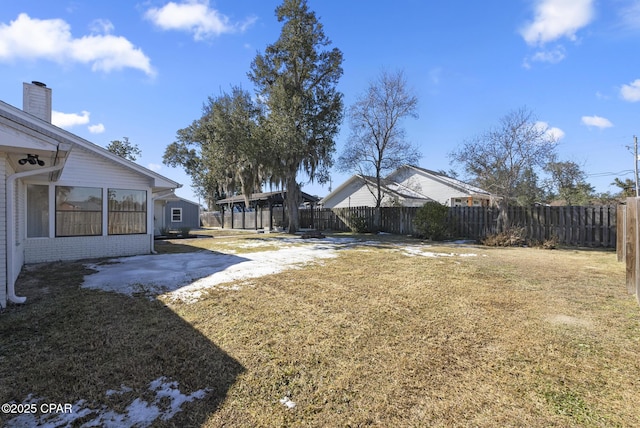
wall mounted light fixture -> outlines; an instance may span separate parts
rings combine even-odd
[[[27,157],[19,160],[18,162],[20,165],[24,165],[28,163],[31,165],[34,165],[45,166],[45,162],[39,159],[39,155],[35,155],[27,154]]]

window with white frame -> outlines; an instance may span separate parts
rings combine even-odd
[[[94,236],[102,234],[102,188],[67,186],[56,186],[55,198],[56,210],[56,221],[55,233],[56,237],[77,236]]]
[[[171,208],[171,221],[174,222],[182,222],[182,208]]]
[[[147,227],[147,192],[143,190],[136,190],[114,189],[109,188],[107,193],[108,195],[108,235],[138,234],[145,234]]]
[[[27,238],[44,237],[49,237],[49,186],[45,185],[27,184]]]

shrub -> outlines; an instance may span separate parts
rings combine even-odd
[[[482,244],[488,246],[510,247],[511,246],[522,246],[526,244],[526,240],[525,238],[526,232],[524,228],[512,227],[500,233],[493,234],[488,236],[482,240]]]
[[[550,250],[557,248],[559,241],[557,235],[553,235],[551,238],[545,239],[541,241],[533,241],[529,243],[530,246],[543,249],[552,249]]]
[[[181,227],[179,228],[181,236],[185,237],[189,236],[189,235],[191,228],[189,227]]]
[[[363,217],[356,215],[354,215],[350,217],[349,223],[349,227],[353,233],[364,233],[368,232],[368,228],[366,219]]]
[[[450,233],[450,226],[448,218],[449,208],[446,206],[437,202],[427,202],[418,210],[414,219],[414,224],[419,236],[419,237],[437,241],[442,240],[448,237]]]

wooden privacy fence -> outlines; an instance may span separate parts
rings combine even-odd
[[[602,206],[562,206],[558,207],[542,206],[523,207],[515,206],[507,208],[508,227],[500,221],[499,210],[495,207],[453,207],[449,209],[449,218],[453,235],[458,238],[482,239],[492,234],[502,232],[509,227],[523,228],[528,239],[541,241],[554,238],[561,244],[576,246],[616,248],[616,205],[604,205]],[[372,207],[329,208],[300,209],[299,214],[300,228],[339,231],[352,231],[360,226],[369,231],[378,230],[394,234],[410,235],[418,233],[413,222],[419,208],[413,207],[383,207],[378,210]],[[242,229],[260,229],[270,225],[269,215],[273,226],[285,226],[288,222],[286,211],[279,207],[273,207],[273,211],[263,210],[251,212],[226,212],[224,218],[218,213],[206,213],[201,217],[204,226]]]
[[[512,227],[524,228],[528,239],[543,241],[547,239],[556,238],[560,244],[578,246],[616,248],[616,205],[604,206],[565,206],[555,207],[543,206],[521,207],[507,207],[508,224]],[[339,231],[349,231],[360,224],[364,224],[368,230],[375,230],[376,216],[379,216],[377,230],[395,234],[417,234],[413,221],[419,208],[407,207],[383,207],[378,211],[371,207],[353,207],[332,209],[309,209],[300,211],[300,227]],[[503,232],[508,226],[499,223],[499,212],[497,208],[479,207],[453,207],[448,210],[453,236],[461,238],[482,239],[491,234]]]
[[[533,206],[529,207],[513,206],[508,207],[506,211],[509,226],[500,223],[498,208],[476,207],[455,207],[450,209],[450,218],[453,224],[454,235],[468,238],[481,239],[491,234],[502,232],[509,227],[515,227],[524,229],[526,237],[531,240],[543,241],[554,238],[561,244],[577,246],[616,248],[616,205],[603,205],[601,206]]]
[[[418,208],[408,207],[384,207],[379,209],[379,214],[375,208],[371,207],[353,207],[349,208],[321,209],[308,209],[300,210],[300,228],[311,228],[320,230],[349,231],[357,229],[359,225],[363,226],[365,230],[375,230],[376,216],[379,215],[379,226],[377,229],[390,233],[397,234],[415,234],[415,229],[413,223]]]

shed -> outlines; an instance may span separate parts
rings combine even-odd
[[[174,230],[184,228],[196,229],[200,227],[200,205],[192,201],[177,196],[173,190],[160,195],[154,198],[154,235],[161,235],[163,229],[167,229]]]

